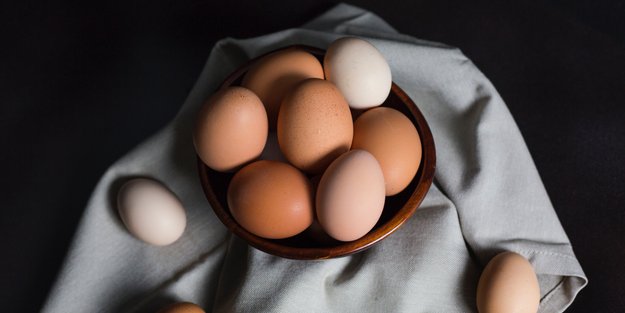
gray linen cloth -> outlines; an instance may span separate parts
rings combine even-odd
[[[97,186],[86,208],[64,265],[44,307],[44,312],[151,312],[164,303],[179,300],[194,302],[213,312],[476,312],[476,287],[482,268],[495,254],[504,250],[516,251],[529,259],[538,274],[541,291],[540,312],[562,312],[586,284],[587,280],[556,215],[521,135],[505,104],[491,83],[458,49],[442,44],[424,41],[400,34],[376,15],[356,7],[341,4],[301,27],[250,39],[224,39],[216,44],[199,79],[176,118],[162,130],[131,151],[108,169]],[[377,47],[389,62],[394,81],[406,91],[424,114],[431,127],[437,148],[437,169],[434,183],[418,211],[401,229],[369,250],[349,257],[322,261],[297,261],[272,256],[252,248],[228,232],[212,212],[199,184],[191,132],[195,114],[205,98],[213,92],[226,75],[247,60],[270,50],[290,44],[304,44],[325,48],[335,39],[347,35],[364,38]],[[131,176],[148,176],[162,181],[179,196],[187,211],[188,224],[182,239],[167,247],[151,246],[131,237],[116,215],[115,196],[120,181]]]

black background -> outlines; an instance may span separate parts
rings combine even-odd
[[[330,8],[334,1],[210,1],[162,1],[158,2],[17,2],[0,4],[0,128],[1,200],[0,241],[2,248],[0,286],[2,312],[38,312],[57,274],[92,189],[107,166],[170,120],[182,104],[198,76],[214,43],[222,37],[250,37],[297,26]],[[625,71],[625,1],[562,1],[513,3],[418,0],[409,2],[373,1],[351,2],[380,15],[402,33],[459,47],[489,77],[507,103],[522,132],[561,221],[590,282],[567,312],[625,312]]]

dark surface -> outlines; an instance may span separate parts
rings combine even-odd
[[[0,152],[2,200],[0,230],[2,249],[0,285],[3,312],[32,312],[40,309],[59,269],[92,189],[107,166],[171,119],[191,89],[215,41],[223,37],[250,37],[298,25],[331,7],[332,1],[280,1],[261,3],[178,1],[136,4],[102,1],[90,4],[7,2],[0,5],[3,37],[0,52]],[[547,3],[503,4],[495,1],[474,3],[438,1],[407,1],[390,4],[386,1],[354,1],[358,5],[375,12],[400,31],[424,39],[444,42],[461,48],[497,87],[522,131],[559,216],[590,282],[567,312],[625,312],[625,206],[625,1],[551,1]]]

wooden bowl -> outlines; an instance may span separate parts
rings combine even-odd
[[[433,179],[435,168],[435,147],[430,129],[422,114],[414,103],[399,86],[393,83],[390,95],[382,105],[399,110],[413,122],[421,138],[422,148],[422,159],[417,173],[409,185],[400,193],[391,197],[387,197],[382,215],[372,230],[362,238],[349,242],[342,242],[327,238],[320,240],[312,235],[309,230],[291,238],[276,240],[259,237],[247,231],[236,222],[232,216],[228,207],[226,194],[229,183],[234,173],[220,173],[209,168],[197,157],[197,163],[202,187],[211,206],[217,216],[229,230],[252,246],[270,254],[291,259],[325,259],[345,256],[365,250],[388,236],[400,227],[407,219],[411,217],[424,198],[430,187]],[[239,85],[244,75],[253,63],[260,59],[263,55],[251,60],[236,70],[227,77],[219,88],[225,88],[232,85]],[[325,51],[314,47],[298,45],[296,47],[306,50],[316,56],[322,62]]]

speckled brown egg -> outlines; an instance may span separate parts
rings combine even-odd
[[[307,79],[285,96],[279,112],[277,130],[279,146],[288,161],[305,172],[312,173],[321,173],[335,158],[348,151],[351,145],[353,136],[353,124],[349,107],[343,96],[335,85],[328,81],[317,79]]]
[[[193,139],[197,154],[208,167],[218,171],[232,171],[247,163],[252,161],[260,156],[266,143],[268,132],[268,124],[266,112],[260,99],[251,91],[242,87],[230,87],[219,91],[209,98],[198,113]]]
[[[157,312],[160,313],[205,313],[205,311],[200,307],[199,306],[192,303],[186,302],[179,302],[167,306]]]
[[[531,264],[522,256],[513,252],[503,252],[494,257],[487,265],[480,277],[477,290],[477,304],[479,313],[505,313],[509,312],[522,313],[536,313],[540,302],[540,289],[536,274]]]
[[[265,105],[269,121],[270,129],[275,129],[278,114],[282,99],[286,93],[292,89],[300,82],[308,78],[315,78],[324,79],[324,74],[323,69],[320,63],[315,56],[301,49],[295,48],[290,48],[272,53],[264,57],[253,65],[244,77],[242,85],[256,93]]]
[[[372,153],[379,162],[383,170],[387,196],[395,195],[407,187],[417,172],[421,161],[422,149],[420,137],[413,123],[402,113],[394,109],[386,107],[377,107],[364,112],[354,123],[354,135],[352,149],[362,149]]]
[[[279,239],[293,236],[303,231],[310,226],[313,220],[313,203],[312,188],[308,179],[301,171],[289,164],[275,161],[261,160],[245,166],[235,174],[230,183],[227,193],[227,202],[234,219],[245,229],[258,236],[271,239]]]

